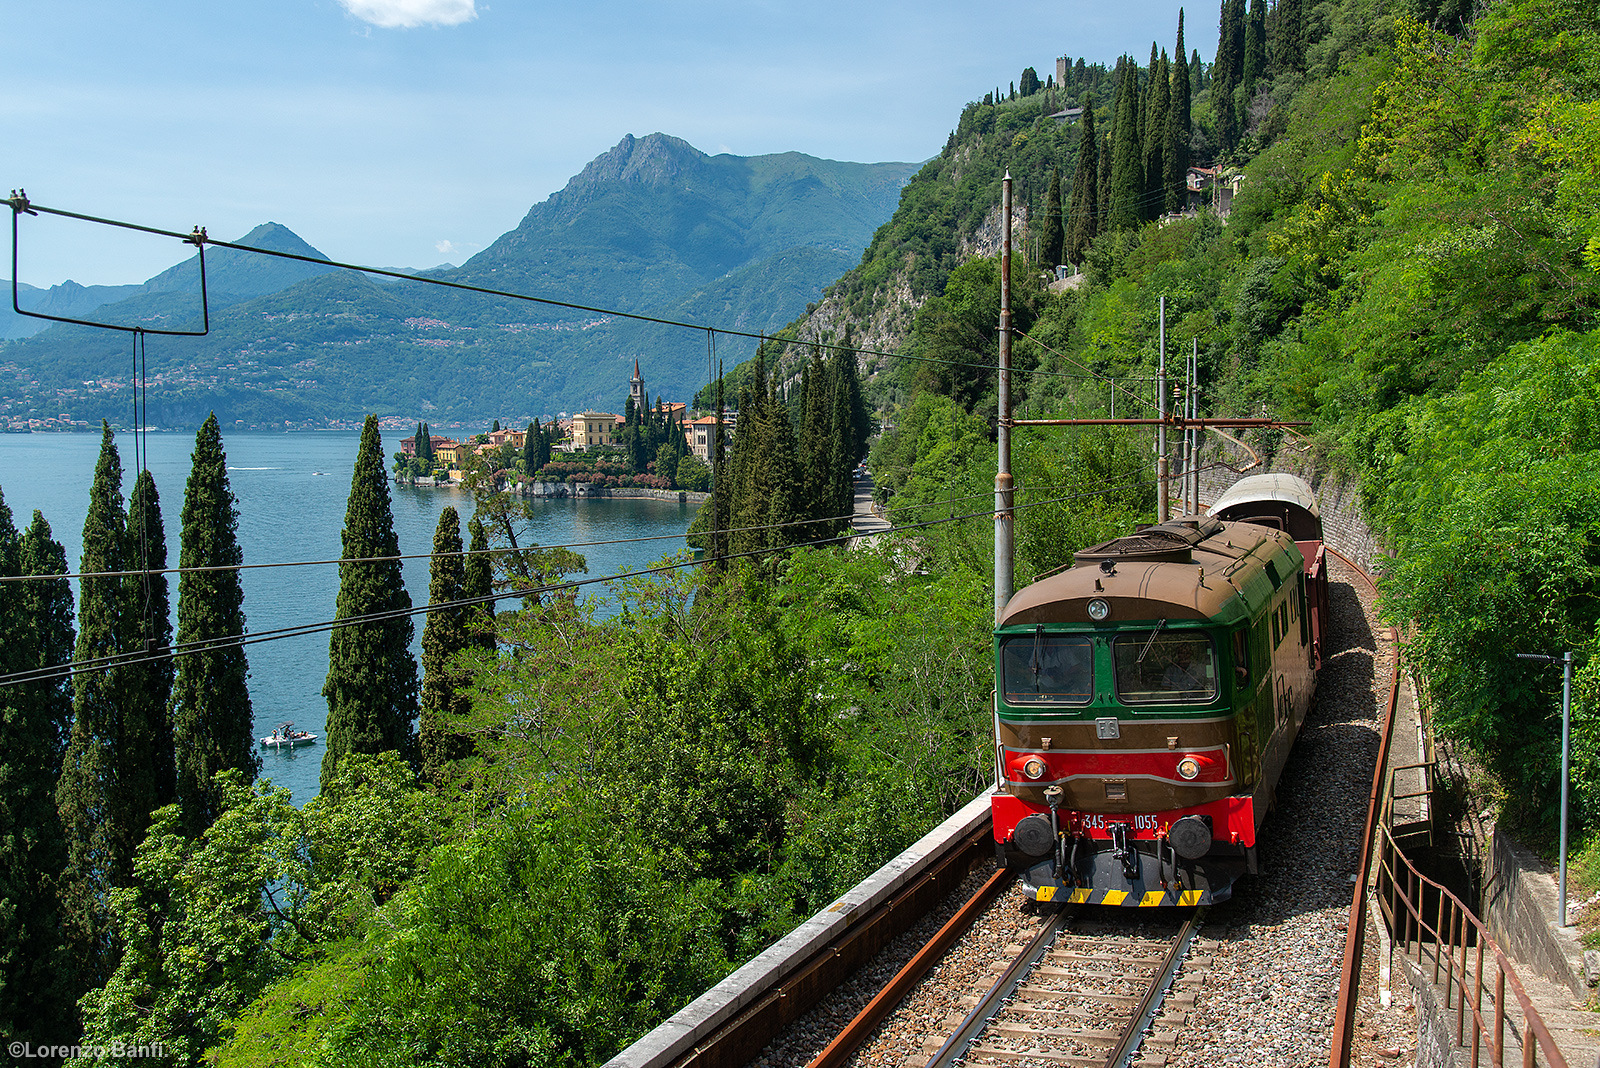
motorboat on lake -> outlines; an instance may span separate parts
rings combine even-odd
[[[318,740],[316,735],[306,731],[295,730],[292,722],[285,722],[280,725],[269,735],[261,739],[262,747],[287,748],[313,744]]]

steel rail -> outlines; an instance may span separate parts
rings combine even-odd
[[[1053,946],[1065,921],[1075,915],[1075,910],[1061,910],[1056,913],[968,1013],[956,1030],[927,1063],[926,1068],[949,1068],[964,1058],[983,1031]],[[1145,1032],[1159,1011],[1206,912],[1203,907],[1190,912],[1177,932],[1133,1013],[1109,1049],[1104,1062],[1106,1068],[1127,1068],[1141,1045]]]
[[[1121,1035],[1106,1061],[1106,1068],[1127,1068],[1140,1045],[1145,1031],[1152,1022],[1164,999],[1203,919],[1206,909],[1200,908],[1193,911],[1180,929],[1164,963],[1147,990],[1135,1014]]]
[[[1568,1063],[1503,951],[1482,922],[1455,893],[1421,873],[1397,846],[1385,821],[1378,830],[1388,846],[1380,860],[1380,872],[1387,875],[1392,894],[1379,896],[1379,908],[1393,930],[1404,930],[1404,953],[1410,958],[1411,928],[1415,929],[1417,967],[1423,967],[1425,933],[1433,936],[1433,977],[1436,985],[1441,968],[1445,974],[1444,1005],[1447,1014],[1454,994],[1456,1013],[1455,1044],[1464,1046],[1468,977],[1473,976],[1471,1065],[1477,1068],[1482,1040],[1489,1040],[1491,1064],[1503,1065],[1506,998],[1503,990],[1508,979],[1526,1025],[1520,1036],[1523,1066],[1535,1065],[1535,1050],[1542,1052],[1548,1068],[1568,1068]],[[1491,949],[1496,972],[1493,1028],[1485,1019],[1482,1006],[1485,944]],[[1424,887],[1436,891],[1439,903],[1435,920],[1431,924],[1419,903]],[[1477,968],[1472,970],[1466,960],[1469,940],[1477,942]],[[1408,890],[1402,893],[1394,858],[1404,865]],[[1403,901],[1407,918],[1403,927],[1397,905]],[[1469,925],[1475,938],[1469,938]]]
[[[1480,949],[1485,942],[1492,947],[1502,984],[1507,976],[1528,1025],[1523,1037],[1525,1066],[1533,1064],[1533,1051],[1536,1045],[1550,1065],[1563,1068],[1567,1065],[1541,1016],[1525,992],[1513,967],[1477,916],[1453,892],[1418,872],[1391,837],[1382,817],[1388,804],[1388,763],[1399,692],[1400,666],[1398,631],[1392,626],[1384,632],[1396,648],[1383,729],[1375,766],[1355,888],[1348,921],[1344,963],[1330,1052],[1330,1068],[1349,1068],[1360,989],[1359,979],[1368,911],[1368,885],[1380,836],[1388,842],[1391,851],[1408,869],[1413,887],[1433,887],[1439,896],[1441,913],[1447,900],[1452,904],[1451,931],[1459,931],[1463,958],[1466,948],[1465,926],[1470,925],[1476,933]],[[1448,949],[1446,1004],[1448,1009],[1451,986],[1458,977],[1463,986],[1458,1018],[1464,1014],[1466,967],[1464,961],[1456,975],[1454,935],[1444,929],[1443,921],[1430,928],[1409,895],[1404,897],[1407,912],[1414,917],[1419,930],[1418,953],[1421,957],[1421,931],[1427,931],[1435,937],[1435,962]],[[1475,1001],[1472,1059],[1477,1064],[1479,1036],[1490,1033]],[[1354,570],[1375,593],[1377,586],[1366,569],[1330,547],[1328,551]],[[1380,900],[1380,911],[1393,928],[1399,919],[1396,905]],[[1380,869],[1389,873],[1391,885],[1398,885],[1395,868],[1387,856],[1379,860]],[[1493,1035],[1492,1055],[1494,1064],[1501,1064],[1501,1035]],[[1503,1022],[1504,999],[1495,996],[1496,1030]],[[1481,989],[1482,971],[1480,963],[1477,980]]]
[[[987,822],[981,829],[956,840],[928,872],[871,910],[867,911],[778,985],[672,1062],[675,1068],[742,1068],[756,1058],[774,1038],[841,984],[860,966],[882,951],[888,943],[933,909],[961,882],[982,857],[992,855],[992,831]]]
[[[1056,912],[962,1021],[956,1030],[927,1063],[926,1068],[947,1068],[960,1058],[1002,1004],[1016,989],[1053,944],[1065,920],[1076,914],[1075,910],[1063,909]]]
[[[1354,892],[1347,923],[1347,935],[1330,1054],[1330,1068],[1348,1068],[1353,1042],[1355,1021],[1360,989],[1359,980],[1367,915],[1367,883],[1370,875],[1377,834],[1380,801],[1391,744],[1395,714],[1398,703],[1400,671],[1398,649],[1398,632],[1391,626],[1385,633],[1395,648],[1387,705],[1376,758],[1360,852]],[[1367,570],[1343,554],[1324,544],[1324,549],[1342,561],[1361,577],[1374,594],[1378,592],[1375,582]]]
[[[809,1063],[808,1068],[836,1068],[847,1060],[879,1023],[889,1015],[911,989],[973,923],[989,904],[1015,880],[1015,873],[1007,868],[995,872],[961,908],[850,1022],[830,1044]]]

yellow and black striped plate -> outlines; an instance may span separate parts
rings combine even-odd
[[[1034,898],[1040,902],[1131,907],[1192,906],[1203,904],[1205,892],[1200,890],[1166,891],[1151,891],[1140,894],[1111,889],[1096,889],[1044,886],[1036,889]]]

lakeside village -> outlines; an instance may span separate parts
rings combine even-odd
[[[480,466],[516,494],[551,497],[597,495],[616,489],[702,493],[710,490],[716,414],[691,413],[681,402],[650,401],[636,360],[623,415],[588,411],[542,426],[537,419],[522,430],[502,427],[497,419],[490,430],[459,440],[432,434],[427,423],[419,423],[413,436],[403,439],[394,459],[395,479],[409,484],[441,486],[462,483],[471,467]],[[738,413],[723,412],[724,444],[730,443]]]

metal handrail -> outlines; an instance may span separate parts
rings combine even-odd
[[[1393,770],[1387,774],[1383,814],[1377,829],[1380,840],[1377,859],[1378,903],[1394,944],[1424,968],[1426,936],[1432,936],[1432,982],[1437,986],[1443,973],[1445,1009],[1456,1008],[1455,1044],[1467,1045],[1467,988],[1471,985],[1470,1057],[1473,1068],[1479,1066],[1481,1045],[1487,1042],[1493,1066],[1504,1065],[1506,1013],[1505,991],[1508,979],[1525,1023],[1520,1033],[1523,1068],[1536,1065],[1536,1050],[1549,1068],[1567,1068],[1567,1063],[1518,978],[1514,968],[1480,919],[1453,892],[1421,873],[1402,852],[1392,834]],[[1492,1026],[1484,1015],[1486,945],[1492,952],[1487,962],[1493,964]],[[1430,890],[1437,894],[1438,903],[1431,925],[1422,901]],[[1469,964],[1469,949],[1476,948],[1475,961]],[[1404,904],[1405,919],[1399,918]]]

